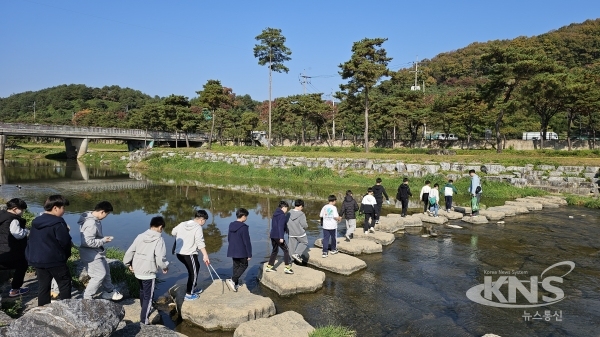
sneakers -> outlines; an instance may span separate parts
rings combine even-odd
[[[369,227],[369,232],[372,233],[376,232],[375,231],[373,227],[371,227],[370,229]]]
[[[379,224],[379,220],[377,220],[376,219],[375,224]]]
[[[15,297],[20,296],[29,292],[29,288],[25,287],[23,287],[19,289],[11,289],[9,293],[9,297]]]
[[[101,296],[102,299],[104,299],[116,301],[123,299],[123,295],[119,292],[116,290],[111,291],[113,292],[103,292]]]
[[[227,279],[226,282],[228,286],[232,291],[237,292],[237,287],[233,281],[232,279]]]
[[[327,258],[328,257],[328,253],[326,252],[325,251],[322,255],[322,258]]]
[[[292,271],[291,265],[286,267],[285,266],[284,272],[287,274],[294,274],[293,269]]]
[[[194,293],[193,294],[189,295],[191,294],[186,294],[184,300],[187,301],[191,301],[195,300],[199,298],[199,295]]]
[[[192,293],[198,295],[202,293],[203,291],[203,289],[199,288],[195,288],[197,289],[194,289]]]
[[[333,255],[338,253],[339,252],[336,248],[336,250],[332,250],[330,253]]]
[[[302,263],[303,262],[302,259],[299,254],[293,254],[291,257],[296,261],[299,263]]]
[[[274,272],[277,270],[273,268],[275,267],[267,264],[266,269],[265,271],[268,272]]]
[[[353,234],[354,233],[350,234],[350,239],[351,239],[355,238],[353,236]]]
[[[345,236],[346,239],[345,240],[346,242],[350,242],[350,237],[347,233]]]

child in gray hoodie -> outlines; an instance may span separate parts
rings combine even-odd
[[[94,211],[88,212],[84,212],[80,217],[78,221],[80,228],[80,233],[81,243],[79,249],[81,262],[86,264],[87,271],[90,278],[89,282],[83,294],[83,299],[92,299],[92,296],[96,294],[101,286],[105,289],[100,297],[116,301],[123,299],[123,295],[117,291],[111,281],[111,276],[109,267],[106,259],[105,244],[112,241],[112,237],[103,235],[101,220],[105,219],[113,210],[112,205],[107,201],[102,201],[95,206]]]
[[[294,207],[287,215],[288,219],[287,222],[289,241],[289,246],[291,254],[291,257],[299,263],[303,263],[303,255],[307,248],[308,244],[306,229],[308,226],[305,214],[303,213],[304,203],[303,199],[299,199],[294,202]]]
[[[123,259],[124,264],[133,272],[138,281],[140,288],[140,297],[141,307],[140,322],[144,324],[150,324],[148,316],[151,310],[151,303],[155,286],[156,272],[159,267],[166,275],[169,263],[166,259],[166,250],[165,243],[161,235],[165,225],[164,217],[157,216],[152,218],[150,224],[150,228],[137,236],[133,243],[126,252]]]

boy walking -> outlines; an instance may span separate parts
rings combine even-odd
[[[429,194],[431,190],[430,183],[429,179],[427,180],[422,188],[420,192],[420,200],[424,202],[424,206],[423,211],[426,215],[429,207]]]
[[[123,259],[124,264],[133,272],[139,284],[140,290],[140,299],[141,305],[140,322],[144,324],[150,324],[149,319],[149,315],[152,308],[151,304],[154,292],[157,269],[161,269],[164,275],[167,273],[169,263],[166,258],[166,248],[165,243],[161,235],[165,225],[164,217],[158,216],[152,218],[150,222],[150,228],[144,232],[138,235],[126,252]]]
[[[412,195],[408,182],[408,178],[403,178],[403,182],[398,188],[397,194],[396,196],[397,200],[400,200],[401,204],[401,217],[405,217],[407,216],[407,212],[409,197],[413,196]]]
[[[346,232],[345,236],[346,240],[344,241],[348,242],[353,238],[353,234],[355,230],[356,226],[356,211],[360,210],[357,203],[353,197],[353,194],[351,190],[347,190],[346,195],[342,204],[342,208],[341,213],[346,220]]]
[[[434,217],[438,217],[439,203],[439,192],[438,187],[439,189],[439,184],[435,183],[433,188],[430,191],[429,196],[430,212],[434,214],[433,215]]]
[[[386,194],[385,188],[380,184],[382,183],[382,179],[377,177],[376,181],[376,185],[373,186],[373,195],[377,203],[376,202],[375,215],[375,224],[378,224],[381,212],[383,201],[383,197],[385,197],[387,203],[389,204],[389,198],[387,192]]]
[[[456,188],[453,184],[453,180],[449,179],[447,183],[446,183],[444,187],[445,203],[445,207],[447,212],[451,212],[452,204],[453,194],[458,193],[458,192]]]
[[[113,237],[109,236],[104,237],[101,221],[107,217],[113,210],[112,205],[107,201],[102,201],[96,205],[93,211],[82,213],[78,221],[80,228],[80,238],[81,242],[79,250],[81,262],[87,265],[87,271],[90,279],[83,295],[83,299],[92,299],[92,296],[96,294],[102,286],[104,290],[101,296],[102,298],[117,301],[122,299],[123,295],[117,291],[112,283],[111,278],[110,269],[106,259],[106,254],[104,245],[112,241]]]
[[[52,279],[55,279],[59,288],[59,300],[71,299],[71,276],[70,271],[67,265],[67,261],[71,254],[72,241],[67,224],[62,217],[65,212],[65,206],[69,206],[69,201],[61,195],[50,195],[44,203],[44,208],[45,212],[33,220],[28,243],[26,250],[26,258],[30,265],[36,268],[39,289],[38,292],[38,306],[43,306],[51,302],[51,296],[50,294]]]
[[[306,229],[308,226],[305,214],[303,212],[304,202],[301,198],[294,201],[294,208],[288,214],[287,226],[289,233],[289,246],[291,254],[291,257],[299,263],[303,263],[303,255],[307,248],[308,244]]]
[[[228,239],[229,244],[228,248],[227,257],[231,257],[233,261],[233,270],[232,279],[227,279],[226,281],[232,291],[237,292],[237,290],[240,285],[239,280],[241,276],[248,267],[248,262],[252,257],[252,247],[249,234],[248,225],[244,223],[247,219],[249,213],[245,208],[241,208],[236,211],[236,216],[237,220],[229,224]]]
[[[272,218],[270,237],[272,247],[272,251],[266,268],[266,272],[271,272],[276,271],[273,266],[275,262],[280,247],[284,254],[284,259],[285,267],[284,272],[287,274],[293,274],[290,257],[289,250],[284,237],[287,230],[287,222],[286,213],[290,205],[285,201],[280,201],[278,207],[275,211]]]
[[[201,251],[203,255],[203,261],[206,265],[210,264],[203,235],[202,227],[208,218],[208,213],[204,210],[199,210],[195,212],[194,219],[181,223],[174,228],[171,233],[175,238],[175,242],[171,253],[176,254],[178,260],[184,264],[188,273],[188,278],[186,286],[186,293],[185,300],[189,301],[198,299],[199,295],[203,290],[196,287],[198,274],[200,269],[200,265],[198,259],[198,251]]]
[[[375,232],[373,228],[375,220],[375,213],[376,201],[373,195],[373,189],[368,187],[367,194],[363,198],[361,202],[360,210],[365,216],[363,225],[364,233],[366,234]],[[368,222],[371,218],[371,223]]]
[[[27,209],[27,205],[24,200],[17,198],[13,198],[6,203],[6,210],[0,210],[0,268],[11,270],[15,270],[13,275],[9,297],[14,297],[26,294],[30,290],[26,287],[22,287],[25,275],[28,267],[28,263],[25,257],[25,252],[27,245],[27,236],[30,232],[26,227],[26,220],[22,217],[22,213]]]
[[[336,233],[338,223],[341,219],[335,206],[337,199],[335,195],[329,195],[328,200],[328,204],[323,207],[320,212],[320,216],[323,218],[323,252],[322,257],[324,258],[328,257],[328,251],[331,247],[331,254],[336,254],[339,252],[337,250]]]
[[[471,216],[478,216],[479,212],[478,210],[482,192],[481,182],[479,176],[474,172],[476,171],[472,169],[468,171],[471,178],[471,183],[469,188],[469,192],[474,199],[475,197],[476,204],[472,205],[472,209],[477,209],[473,211],[472,212]]]

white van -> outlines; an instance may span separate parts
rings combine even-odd
[[[540,140],[542,137],[540,132],[525,132],[524,131],[522,140]],[[558,135],[554,132],[546,132],[546,140],[559,140]]]

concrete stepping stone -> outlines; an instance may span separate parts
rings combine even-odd
[[[449,221],[448,220],[446,217],[445,217],[441,215],[438,215],[438,217],[430,216],[426,214],[420,214],[419,216],[424,223],[439,224],[443,224]]]
[[[311,332],[315,330],[309,323],[305,321],[302,315],[294,311],[288,311],[268,318],[263,318],[243,323],[235,330],[233,337],[253,337],[274,336],[297,337],[307,337]]]
[[[380,253],[382,252],[382,245],[374,241],[369,240],[365,239],[358,239],[356,238],[346,243],[345,239],[337,238],[337,248],[340,252],[352,255],[354,255]],[[320,248],[323,248],[322,242],[322,238],[320,238],[315,241],[314,245]]]
[[[487,210],[480,210],[479,213],[480,216],[485,216],[488,220],[492,221],[496,221],[504,219],[505,215],[505,213],[504,212],[489,210],[485,209]]]
[[[475,217],[467,216],[463,217],[461,220],[468,223],[475,224],[486,224],[488,223],[488,219],[484,216],[481,215],[477,216],[473,216]]]
[[[439,209],[439,214],[444,216],[445,217],[449,220],[458,220],[462,218],[463,216],[463,214],[459,212],[454,211],[446,212],[446,210]]]
[[[393,233],[400,230],[404,230],[405,226],[404,224],[404,220],[405,219],[395,214],[391,214],[387,216],[380,216],[379,223],[374,226],[376,230],[385,232],[389,233]],[[359,225],[361,224],[357,224],[357,226]]]
[[[252,320],[269,317],[275,315],[276,311],[274,303],[270,298],[257,295],[251,293],[246,286],[239,287],[237,292],[232,291],[224,281],[215,280],[210,286],[206,287],[197,300],[191,301],[184,301],[185,293],[185,285],[179,284],[172,287],[169,292],[174,299],[182,319],[195,324],[208,331],[221,330],[233,331],[242,323]]]
[[[316,248],[310,248],[308,251],[308,264],[321,269],[344,275],[349,275],[367,267],[366,262],[357,258],[356,257],[341,253],[330,255],[326,258],[322,258],[322,249]]]
[[[521,205],[504,205],[502,206],[497,206],[495,207],[507,208],[512,209],[516,215],[522,214],[526,214],[530,212],[525,206]],[[505,212],[505,216],[507,213],[508,212]]]
[[[403,218],[403,223],[405,227],[422,227],[422,221],[418,214],[413,214],[415,215],[409,215]]]
[[[532,202],[541,203],[544,209],[545,208],[559,208],[560,206],[559,204],[548,199],[536,197],[527,197],[525,198],[518,198],[514,201],[523,202]]]
[[[550,195],[549,196],[545,196],[539,197],[538,198],[546,199],[559,205],[566,205],[568,204],[565,197]]]
[[[302,293],[312,293],[322,288],[325,277],[325,273],[314,269],[297,265],[293,265],[292,269],[295,274],[287,274],[284,272],[285,266],[282,261],[277,261],[274,266],[276,271],[266,272],[266,262],[259,270],[258,278],[261,284],[276,292],[281,296],[287,296]]]
[[[496,206],[488,208],[485,210],[488,211],[500,212],[504,213],[505,217],[511,217],[516,215],[516,209],[515,207],[503,206]]]
[[[533,202],[529,202],[509,201],[505,201],[505,205],[510,205],[526,207],[529,211],[539,210],[543,210],[543,206],[541,203]]]
[[[361,239],[368,240],[380,243],[382,245],[389,245],[395,241],[395,235],[378,229],[378,225],[375,225],[375,233],[369,233],[365,235],[363,228],[356,228],[354,235],[354,239]]]

